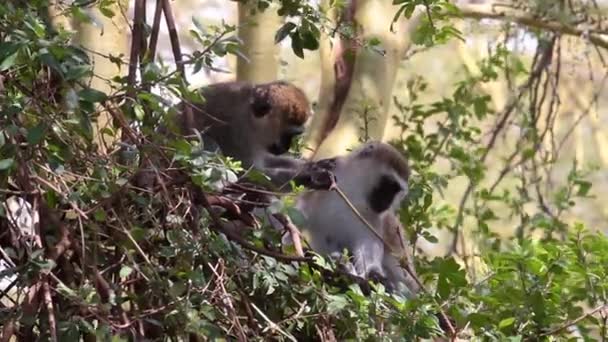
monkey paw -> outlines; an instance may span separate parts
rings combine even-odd
[[[386,282],[387,278],[380,272],[377,270],[373,269],[368,272],[367,278],[372,281],[378,283],[386,284]]]
[[[335,175],[330,170],[314,167],[310,174],[310,184],[307,186],[310,188],[320,190],[328,190],[334,187],[336,182]]]
[[[324,169],[329,171],[333,171],[335,169],[336,165],[337,158],[333,157],[335,158],[330,158],[319,160],[313,163],[316,168]]]

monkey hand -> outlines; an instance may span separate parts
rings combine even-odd
[[[335,186],[336,180],[335,176],[332,171],[324,168],[319,167],[315,165],[309,171],[309,175],[310,175],[308,187],[312,189],[321,190],[330,190]]]
[[[315,168],[326,169],[324,170],[332,171],[336,168],[337,158],[333,157],[335,158],[332,158],[322,159],[312,163]]]

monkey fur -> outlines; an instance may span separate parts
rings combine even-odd
[[[315,188],[323,188],[328,186],[330,177],[324,170],[314,166],[315,164],[287,155],[294,138],[302,134],[306,123],[311,115],[311,108],[308,98],[302,90],[291,83],[280,81],[258,84],[237,81],[212,84],[199,90],[204,99],[203,103],[182,102],[171,111],[167,126],[162,126],[159,130],[163,134],[176,133],[188,136],[197,131],[201,132],[205,149],[210,150],[219,150],[225,155],[241,161],[243,167],[247,169],[252,167],[265,173],[270,179],[272,184],[283,191],[291,179],[297,183]],[[184,113],[186,106],[190,106],[193,113],[192,127],[186,127],[186,117]]]
[[[401,267],[399,259],[406,259],[408,267],[414,273],[410,249],[403,235],[403,229],[396,215],[396,211],[407,193],[410,170],[407,161],[398,150],[388,144],[377,142],[369,142],[347,155],[319,161],[319,166],[334,171],[337,187],[342,191],[361,215],[384,238],[380,240],[335,191],[317,190],[301,194],[298,198],[296,206],[302,213],[306,222],[305,226],[301,227],[309,242],[312,249],[321,254],[325,254],[337,259],[346,248],[352,256],[352,263],[348,266],[351,273],[359,277],[368,278],[378,277],[384,279],[389,290],[401,293],[411,299],[420,289],[417,282]]]

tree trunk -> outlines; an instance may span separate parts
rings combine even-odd
[[[75,27],[78,31],[75,37],[75,42],[81,45],[88,51],[89,57],[94,68],[94,77],[83,81],[89,84],[91,88],[110,94],[113,89],[107,80],[119,75],[124,76],[129,71],[126,65],[120,68],[104,56],[118,56],[122,54],[124,59],[128,54],[129,26],[125,18],[128,6],[128,0],[118,0],[113,4],[107,7],[116,14],[111,18],[106,17],[95,7],[86,9],[91,16],[95,18],[95,23],[77,22]],[[100,111],[93,133],[94,141],[101,152],[105,153],[112,144],[119,136],[118,134],[111,135],[99,132],[106,127],[111,127],[111,116],[105,111]]]
[[[282,18],[277,15],[277,6],[274,2],[266,9],[262,12],[257,9],[254,15],[250,12],[256,7],[256,2],[250,1],[246,3],[240,2],[238,4],[239,36],[243,43],[240,49],[249,61],[239,58],[237,60],[237,80],[257,83],[273,81],[277,79],[278,75],[279,55],[279,46],[274,43],[274,37],[282,22]]]
[[[305,132],[302,154],[304,158],[311,158],[318,147],[327,134],[326,127],[330,118],[330,109],[336,95],[335,86],[336,82],[335,67],[336,60],[341,57],[337,55],[337,47],[332,45],[329,35],[325,31],[321,31],[321,35],[319,41],[320,67],[321,76],[317,106],[317,109],[312,117],[309,127]],[[322,0],[320,6],[321,10],[327,17],[331,21],[332,25],[337,25],[338,19],[338,11],[334,8],[330,8],[330,0]]]
[[[384,54],[372,49],[361,48],[356,52],[355,63],[349,91],[336,124],[328,135],[320,144],[313,158],[320,159],[342,154],[359,143],[360,140],[382,140],[387,124],[392,124],[388,116],[393,87],[400,60],[411,44],[410,29],[415,27],[419,21],[420,13],[416,12],[409,22],[402,18],[394,25],[395,32],[390,32],[390,22],[377,18],[392,18],[399,8],[389,2],[381,0],[360,0],[355,2],[355,21],[360,33],[359,38],[367,41],[372,38],[378,39],[381,43],[379,47],[384,50]],[[327,111],[327,108],[321,108],[320,111]]]

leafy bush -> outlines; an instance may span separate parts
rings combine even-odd
[[[541,169],[553,165],[555,158],[538,147],[544,134],[534,113],[518,109],[523,103],[541,112],[531,96],[546,68],[536,62],[527,73],[520,62],[501,45],[482,64],[483,75],[469,77],[458,83],[452,96],[430,104],[420,104],[418,93],[427,91],[424,78],[410,82],[408,99],[397,100],[401,113],[395,118],[405,133],[394,145],[407,151],[414,171],[408,202],[399,213],[413,244],[438,241],[435,228],[445,229],[454,239],[447,257],[429,257],[419,248],[415,263],[428,291],[410,301],[385,292],[382,285],[358,283],[336,271],[335,265],[319,256],[303,259],[290,256],[280,250],[280,234],[263,221],[261,228],[230,232],[209,207],[208,199],[221,197],[213,185],[225,171],[238,169],[238,163],[201,151],[200,143],[183,139],[168,140],[153,133],[153,127],[167,115],[168,104],[144,86],[137,88],[133,98],[127,79],[113,79],[116,92],[108,94],[89,88],[81,80],[94,72],[85,51],[71,43],[69,32],[51,30],[44,20],[45,0],[18,5],[12,2],[0,3],[0,72],[2,78],[0,124],[0,195],[6,204],[11,196],[25,198],[40,216],[36,231],[26,230],[4,206],[1,212],[0,322],[5,339],[16,333],[22,340],[44,339],[73,340],[96,337],[105,340],[172,337],[202,339],[226,337],[242,340],[307,340],[311,339],[408,340],[443,335],[436,313],[444,312],[452,318],[462,338],[485,340],[538,340],[565,339],[574,332],[588,340],[606,339],[608,241],[604,235],[562,218],[577,198],[589,196],[591,185],[586,179],[588,172],[574,165],[564,183],[545,192]],[[502,71],[524,80],[517,97],[504,111],[495,113],[478,86],[497,77]],[[488,175],[487,162],[508,117],[526,129],[496,180]],[[144,161],[156,154],[174,161],[171,178],[161,169],[157,174],[162,184],[147,192],[130,185],[139,168],[137,160]],[[127,137],[120,152],[102,153],[94,138],[94,121],[100,113],[109,114]],[[178,75],[151,61],[145,67],[144,81],[188,99],[197,99]],[[229,26],[207,33],[195,32],[201,43],[215,42],[214,47],[192,55],[191,63],[210,64],[214,54],[236,53]],[[459,176],[468,184],[459,209],[436,200]],[[513,225],[517,233],[510,239],[498,235],[502,225]],[[242,218],[252,207],[237,201]],[[473,221],[469,235],[462,234],[466,219]],[[496,120],[492,129],[481,128],[486,120]],[[439,171],[439,160],[450,162],[446,170]],[[289,197],[281,210],[292,213]],[[119,139],[118,130],[108,129],[104,132]]]

